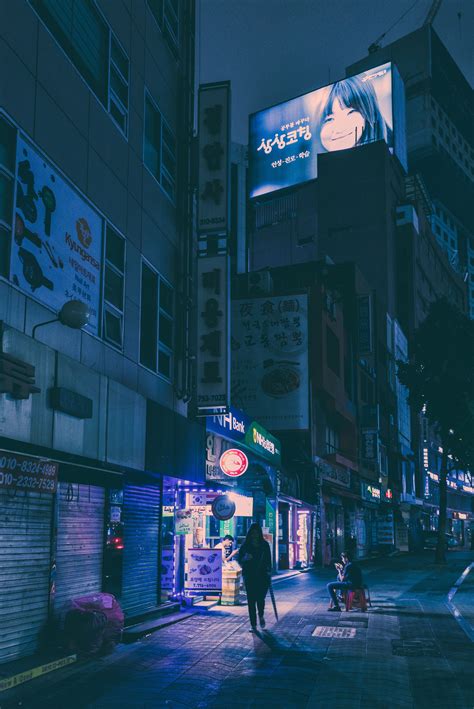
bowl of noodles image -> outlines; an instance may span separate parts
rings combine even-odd
[[[268,396],[275,399],[280,399],[294,392],[300,387],[301,381],[300,373],[297,368],[298,363],[278,362],[274,362],[264,374],[261,380],[261,387],[263,392]]]

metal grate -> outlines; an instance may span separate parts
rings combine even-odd
[[[356,634],[356,628],[352,628],[333,626],[317,626],[311,635],[315,637],[326,638],[337,638],[341,639],[354,638]]]

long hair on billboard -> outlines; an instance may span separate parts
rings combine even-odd
[[[321,110],[319,126],[319,139],[324,150],[329,151],[344,149],[379,140],[387,141],[388,129],[380,110],[377,97],[372,83],[368,80],[364,81],[358,75],[337,82],[329,88],[327,99]]]

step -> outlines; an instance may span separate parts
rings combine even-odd
[[[218,605],[219,605],[219,600],[203,600],[201,601],[196,602],[198,603],[194,603],[192,607],[198,610],[205,611],[206,611]]]
[[[177,612],[180,608],[180,602],[166,602],[148,612],[141,615],[128,618],[125,621],[125,627],[135,626],[135,625],[160,618]]]
[[[134,641],[144,636],[152,633],[163,628],[185,620],[197,614],[198,611],[179,611],[179,612],[167,614],[163,616],[133,625],[126,627],[123,632],[122,639],[125,643]]]

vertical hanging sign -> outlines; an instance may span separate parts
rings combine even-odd
[[[230,192],[229,188],[230,162],[230,82],[201,85],[199,92],[199,148],[198,171],[198,230],[200,238],[209,234],[227,234],[229,230],[229,210]]]
[[[197,331],[198,335],[197,360],[197,402],[198,414],[203,415],[226,412],[229,405],[230,391],[229,301],[228,258],[226,254],[212,257],[205,257],[198,259],[198,294],[197,298],[198,316]]]
[[[229,232],[230,170],[230,82],[201,85],[199,93],[199,148],[198,171],[198,235],[199,241],[197,315],[197,415],[210,415],[226,412],[230,404],[230,296],[227,240]]]

